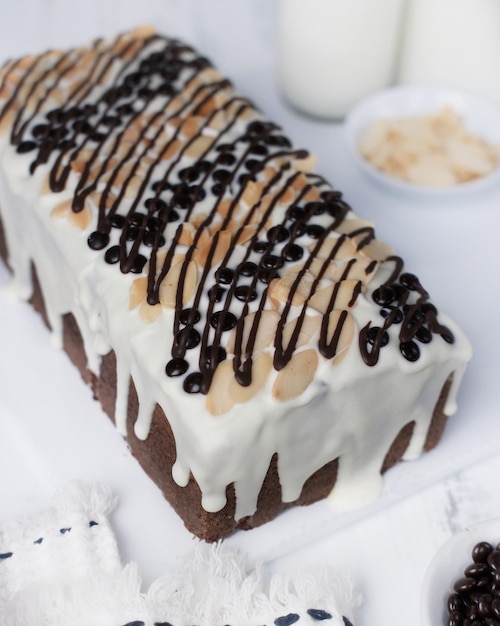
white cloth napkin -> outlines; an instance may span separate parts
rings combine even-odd
[[[201,542],[167,574],[154,582],[146,592],[142,591],[138,567],[133,563],[123,564],[108,516],[115,505],[115,499],[109,491],[102,487],[71,484],[55,496],[51,508],[36,516],[7,523],[0,527],[0,626],[171,626],[264,626],[285,626],[323,623],[327,626],[353,626],[353,609],[360,603],[350,580],[334,578],[326,571],[312,575],[303,572],[267,577],[261,566],[249,570],[242,555],[222,544],[207,545]]]

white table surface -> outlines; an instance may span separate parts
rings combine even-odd
[[[453,314],[469,335],[475,352],[459,397],[459,413],[451,419],[441,446],[417,462],[405,464],[390,471],[381,503],[357,514],[340,518],[323,503],[284,516],[268,528],[238,534],[230,541],[255,560],[268,559],[270,571],[327,566],[340,575],[351,575],[365,599],[355,618],[358,626],[418,625],[420,590],[426,568],[439,546],[456,531],[479,520],[500,516],[500,389],[497,356],[500,352],[499,297],[496,272],[500,259],[500,189],[447,203],[406,198],[379,189],[359,173],[348,158],[339,125],[307,119],[288,109],[280,98],[274,73],[274,3],[267,0],[31,0],[3,1],[0,13],[0,59],[54,47],[83,43],[96,36],[113,34],[139,24],[154,23],[160,31],[185,38],[203,50],[270,118],[281,123],[295,141],[318,155],[318,170],[338,187],[360,215],[375,222],[379,237],[388,241],[404,256],[409,271],[416,272],[441,309]],[[166,572],[175,557],[192,547],[193,541],[177,520],[154,486],[146,479],[122,442],[67,362],[66,357],[52,348],[48,334],[27,306],[10,300],[4,290],[0,293],[0,522],[45,507],[53,491],[72,479],[106,483],[117,493],[120,503],[113,519],[123,559],[137,561],[146,585]],[[8,285],[8,275],[1,268],[0,287]]]

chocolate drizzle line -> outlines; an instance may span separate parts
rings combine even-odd
[[[295,149],[278,126],[263,119],[252,103],[233,92],[230,82],[216,73],[208,61],[183,43],[148,32],[118,35],[111,43],[97,39],[89,49],[79,48],[6,62],[0,70],[0,96],[5,94],[0,111],[0,125],[11,123],[10,141],[20,155],[28,155],[31,175],[43,164],[48,164],[48,185],[54,194],[65,190],[77,173],[71,208],[76,214],[95,206],[98,216],[87,245],[125,273],[147,273],[147,304],[159,304],[161,284],[182,252],[172,331],[175,338],[166,370],[168,376],[180,376],[186,392],[208,393],[218,363],[226,358],[224,333],[234,328],[233,370],[238,383],[250,386],[256,340],[265,310],[269,308],[270,287],[290,268],[299,268],[280,312],[274,345],[273,366],[279,372],[293,359],[312,297],[324,286],[322,282],[345,241],[352,239],[361,255],[376,237],[372,227],[361,227],[342,234],[336,232],[351,210],[339,193],[317,174],[304,174],[294,168],[294,160],[307,158],[308,152]],[[371,320],[359,333],[359,348],[366,365],[375,365],[394,325],[400,325],[398,338],[403,358],[416,361],[422,348],[435,334],[452,343],[453,333],[438,321],[437,312],[415,275],[403,273],[403,261],[395,256],[368,263],[364,271],[368,278],[382,263],[394,266],[387,280],[373,289],[373,299],[380,308],[380,320]],[[335,329],[329,328],[330,313],[335,309],[341,283],[350,276],[358,257],[345,260],[342,274],[331,295],[322,318],[317,347],[324,359],[334,358],[348,311],[342,311]],[[210,238],[189,309],[183,309],[183,299],[189,267],[209,231]],[[292,300],[313,262],[317,270],[304,303],[297,309]],[[259,198],[240,215],[246,192],[255,181],[262,185]],[[225,233],[231,232],[231,243],[219,261],[213,262]],[[180,244],[185,223],[195,226],[191,245]],[[364,288],[362,280],[354,281],[349,307],[353,307]],[[198,350],[198,371],[190,371],[186,358],[190,350]],[[324,243],[333,236],[338,238],[326,258],[318,257]],[[290,318],[296,323],[288,343],[284,346],[284,328]],[[245,333],[245,317],[255,314],[249,332]],[[285,200],[293,190],[294,201]],[[272,215],[273,228],[266,228]]]

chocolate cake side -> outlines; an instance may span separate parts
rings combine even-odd
[[[356,505],[381,493],[381,473],[401,459],[414,458],[438,442],[447,417],[454,411],[457,392],[471,349],[459,325],[437,308],[416,275],[407,271],[401,257],[377,238],[373,224],[357,216],[340,193],[314,171],[314,158],[293,143],[199,53],[184,43],[143,28],[107,40],[98,39],[89,46],[34,55],[7,62],[0,69],[0,213],[4,222],[0,251],[7,260],[21,297],[30,298],[143,466],[194,533],[210,541],[267,522],[289,506],[310,503],[324,497]]]
[[[276,454],[273,458],[261,489],[255,514],[235,521],[235,494],[232,484],[227,488],[227,505],[220,512],[208,513],[201,505],[201,492],[192,476],[187,487],[179,487],[172,478],[172,469],[176,456],[175,440],[167,418],[159,405],[155,406],[150,435],[145,442],[134,436],[133,427],[138,410],[138,399],[131,379],[128,404],[128,434],[126,438],[132,452],[143,469],[156,484],[183,521],[187,529],[195,535],[207,541],[212,542],[228,536],[238,529],[249,530],[272,520],[289,507],[297,505],[309,505],[327,497],[334,487],[337,473],[338,459],[333,460],[317,471],[306,480],[299,498],[292,502],[282,503]],[[96,399],[113,422],[116,399],[116,361],[113,351],[103,357],[99,376],[95,376],[88,368],[80,331],[73,316],[69,313],[64,319],[63,346],[73,364],[77,367],[84,382],[90,385]],[[429,450],[439,443],[448,417],[442,412],[452,381],[448,380],[444,387],[435,408],[426,438],[425,449]],[[409,423],[400,431],[387,453],[380,471],[385,472],[401,460],[410,440],[414,424]],[[43,297],[35,268],[33,268],[33,292],[30,302],[49,328]],[[8,268],[8,255],[2,223],[0,217],[0,256]]]

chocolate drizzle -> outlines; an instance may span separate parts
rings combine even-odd
[[[181,379],[186,393],[208,393],[217,365],[227,358],[224,339],[229,331],[234,333],[234,378],[243,386],[251,385],[253,358],[258,332],[274,284],[291,269],[298,267],[287,298],[280,309],[273,355],[273,367],[279,372],[292,360],[310,305],[346,241],[355,241],[357,254],[343,263],[343,271],[325,306],[317,341],[318,352],[326,359],[334,359],[348,312],[343,310],[333,331],[329,327],[329,316],[336,308],[340,286],[356,268],[357,260],[376,238],[372,226],[341,229],[351,208],[320,176],[303,173],[294,162],[308,159],[308,152],[294,149],[279,127],[263,119],[251,103],[234,93],[229,82],[212,69],[208,61],[180,42],[149,32],[121,35],[111,42],[95,41],[92,48],[55,52],[6,64],[2,67],[0,125],[11,124],[10,141],[20,155],[29,156],[29,170],[33,175],[43,163],[49,165],[48,185],[55,194],[75,185],[70,209],[76,214],[97,208],[97,219],[87,245],[123,273],[147,274],[146,304],[154,306],[161,302],[162,283],[175,266],[179,265],[172,329],[174,340],[170,358],[166,357],[166,375]],[[366,365],[376,365],[383,347],[389,342],[389,328],[399,324],[400,351],[407,360],[417,360],[421,349],[436,334],[451,343],[454,335],[437,321],[437,312],[415,275],[404,273],[401,258],[389,256],[366,263],[365,276],[372,276],[380,262],[395,265],[388,280],[373,291],[373,299],[380,307],[381,321],[367,324],[359,333],[359,348]],[[187,309],[184,296],[192,261],[197,260],[197,283]],[[316,269],[308,293],[298,308],[293,299],[314,264]],[[362,279],[354,280],[348,308],[354,307],[365,287]],[[187,354],[198,350],[198,370],[189,370]],[[292,317],[296,324],[285,346],[283,329]],[[254,316],[249,332],[245,334],[245,318],[252,312]],[[321,252],[332,237],[336,238],[327,255]]]

